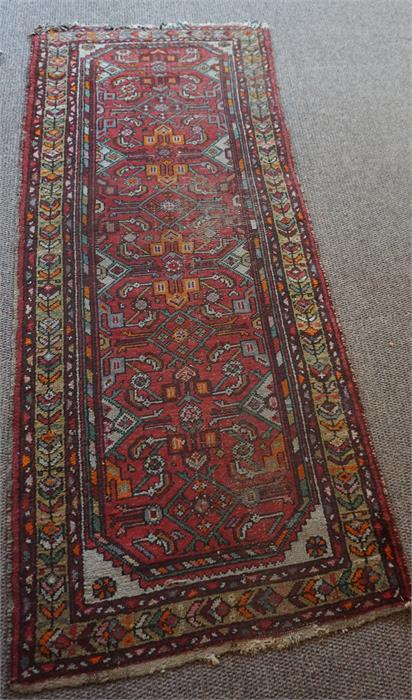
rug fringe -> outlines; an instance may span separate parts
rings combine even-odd
[[[49,32],[61,32],[72,31],[77,29],[88,30],[98,30],[111,31],[127,29],[138,29],[148,31],[155,30],[160,31],[172,29],[182,29],[192,27],[190,22],[163,22],[157,25],[151,25],[135,24],[115,26],[116,25],[84,25],[75,23],[70,25],[60,24],[62,25],[38,25],[29,36],[37,35]],[[203,22],[195,26],[199,29],[205,27],[241,27],[255,29],[269,28],[269,25],[265,22],[253,20],[241,21],[233,23],[213,23]]]

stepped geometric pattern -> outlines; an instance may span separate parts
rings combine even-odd
[[[183,24],[154,28],[91,29],[80,27],[40,30],[33,38],[23,160],[23,192],[21,210],[20,288],[14,479],[13,680],[15,689],[40,688],[143,673],[247,645],[254,639],[279,644],[326,629],[341,628],[404,606],[408,596],[407,574],[386,501],[296,176],[274,80],[269,33],[258,26],[191,27]]]

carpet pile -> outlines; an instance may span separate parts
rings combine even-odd
[[[193,26],[178,24],[155,27],[65,27],[40,29],[33,37],[24,143],[19,270],[20,289],[13,490],[14,582],[13,688],[23,690],[137,675],[236,649],[280,647],[308,637],[354,626],[405,607],[409,595],[407,571],[387,503],[296,175],[275,81],[269,31],[258,25]]]

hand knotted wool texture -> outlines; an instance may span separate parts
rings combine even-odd
[[[274,78],[269,31],[256,25],[208,26],[167,25],[161,28],[62,28],[40,30],[34,35],[24,136],[19,279],[20,287],[13,493],[14,598],[12,679],[15,689],[24,690],[141,674],[232,649],[277,645],[356,624],[404,607],[409,597],[407,573],[382,486],[293,165]]]

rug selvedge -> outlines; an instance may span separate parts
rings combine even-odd
[[[354,618],[377,616],[405,604],[409,596],[406,570],[388,509],[296,178],[275,87],[268,30],[251,26],[182,27],[48,30],[34,36],[27,114],[23,179],[20,323],[18,337],[21,352],[16,389],[16,448],[13,513],[15,566],[12,680],[16,687],[72,682],[75,674],[116,676],[116,671],[157,667],[204,652],[254,640],[286,639],[316,626],[347,627]]]

